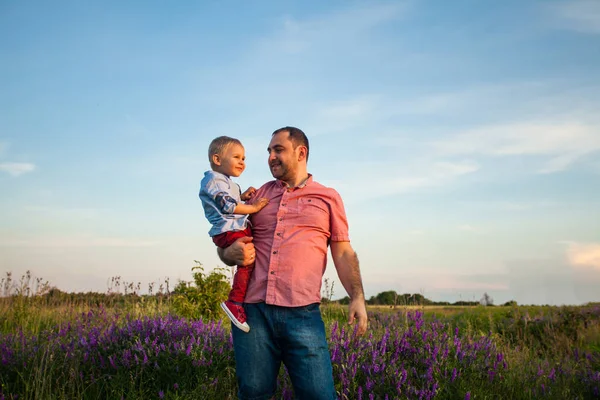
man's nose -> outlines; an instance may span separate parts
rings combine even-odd
[[[274,160],[275,160],[276,156],[275,158],[275,152],[270,152],[269,154],[268,161],[270,162]]]

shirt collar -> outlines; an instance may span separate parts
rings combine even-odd
[[[231,176],[230,178],[229,176],[214,170],[210,170],[205,172],[205,176],[213,174],[211,175],[221,176],[227,179],[227,180],[231,180]]]
[[[313,178],[312,174],[309,173],[307,178],[303,181],[297,186],[293,189],[298,189],[303,188],[309,184],[313,182]],[[281,187],[289,188],[289,186],[286,182],[279,180],[277,180],[277,181]]]

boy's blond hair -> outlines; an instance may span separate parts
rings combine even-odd
[[[212,156],[216,154],[221,156],[228,146],[233,144],[237,144],[243,147],[243,146],[240,140],[226,136],[220,136],[214,139],[213,139],[209,146],[208,155],[211,168],[214,168],[215,166],[213,163]]]

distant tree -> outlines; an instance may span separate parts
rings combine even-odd
[[[514,300],[510,300],[503,304],[503,306],[513,306],[513,307],[518,305],[518,303]]]
[[[484,306],[493,306],[494,304],[493,298],[486,293],[488,292],[484,293],[480,301],[480,304]]]
[[[372,296],[365,302],[369,305],[378,305],[379,303],[378,297]]]
[[[376,297],[378,301],[378,304],[387,305],[396,305],[397,303],[398,295],[395,291],[392,290],[379,293]]]
[[[413,295],[408,293],[406,293],[399,296],[399,303],[405,305],[413,305],[414,301]]]
[[[479,302],[475,301],[466,301],[463,300],[459,301],[452,303],[452,305],[457,306],[476,306],[480,304]]]
[[[411,305],[429,305],[434,303],[429,299],[425,298],[422,294],[417,293],[413,294],[409,294],[407,293],[402,295],[401,294],[399,302],[402,304]]]

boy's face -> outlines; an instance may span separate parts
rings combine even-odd
[[[243,146],[233,143],[226,147],[222,154],[218,155],[217,154],[213,155],[213,162],[215,165],[214,170],[228,176],[239,177],[245,169],[245,152]]]

